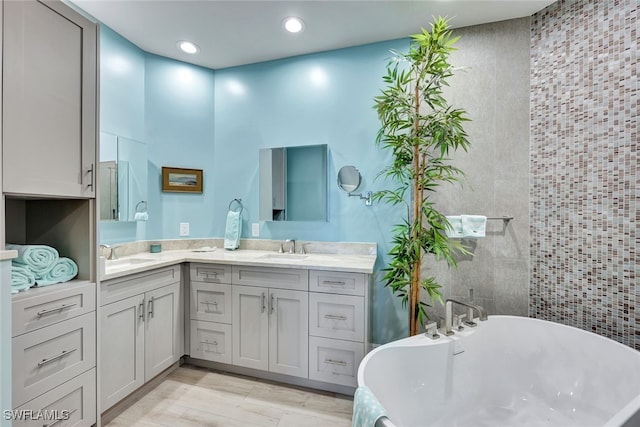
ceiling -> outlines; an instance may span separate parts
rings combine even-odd
[[[433,16],[450,16],[452,27],[461,27],[532,15],[556,0],[429,0],[411,1],[389,0],[330,0],[309,0],[297,1],[263,0],[252,1],[236,0],[69,0],[145,51],[214,69],[224,68],[316,52],[405,37],[427,27]],[[288,16],[299,16],[306,22],[304,31],[296,34],[286,33],[282,28],[282,20]],[[189,55],[178,50],[176,44],[180,40],[192,41],[201,48],[197,55]]]

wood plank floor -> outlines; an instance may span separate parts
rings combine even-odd
[[[209,426],[222,427],[351,427],[352,399],[346,396],[279,384],[237,375],[217,372],[190,366],[183,366],[171,373],[162,383],[109,423],[107,427],[141,427],[160,426],[183,427]]]

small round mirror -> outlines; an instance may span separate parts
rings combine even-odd
[[[361,181],[361,177],[360,173],[356,167],[352,166],[343,166],[338,173],[337,181],[339,188],[348,193],[350,193],[357,190],[360,185]]]

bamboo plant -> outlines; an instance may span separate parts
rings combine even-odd
[[[457,266],[453,255],[457,252],[468,253],[461,244],[446,237],[447,219],[436,208],[431,196],[441,184],[459,181],[464,175],[461,170],[451,165],[450,154],[459,149],[466,151],[470,145],[462,124],[469,120],[464,110],[451,107],[444,96],[443,91],[454,70],[448,59],[459,37],[453,37],[447,19],[435,18],[429,31],[424,29],[418,34],[412,35],[408,53],[394,52],[383,78],[385,87],[375,99],[375,105],[381,124],[376,140],[377,145],[392,152],[392,163],[378,174],[397,184],[396,188],[383,190],[374,194],[374,198],[389,204],[406,206],[407,211],[402,223],[393,228],[393,246],[389,253],[391,260],[385,271],[384,284],[400,297],[403,307],[409,306],[409,335],[419,334],[419,326],[429,318],[425,309],[431,305],[421,299],[421,290],[426,291],[430,301],[442,302],[441,287],[434,277],[422,278],[421,271],[425,254],[433,254],[438,259],[443,259],[451,266]]]

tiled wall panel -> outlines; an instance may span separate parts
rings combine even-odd
[[[534,317],[571,325],[606,336],[640,350],[640,314],[636,308],[640,295],[640,286],[637,282],[640,215],[638,197],[640,178],[638,171],[638,112],[640,108],[638,97],[638,0],[561,0],[531,17],[531,143],[530,162],[531,262],[529,314]]]

